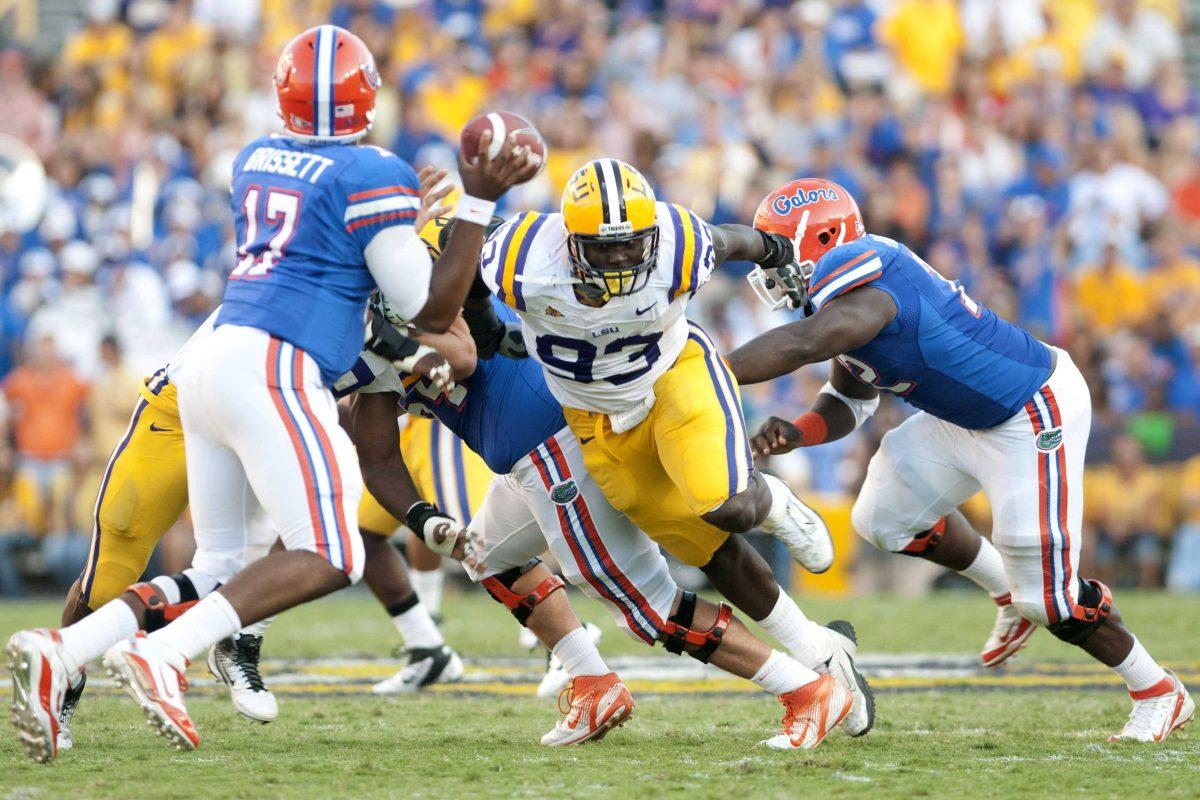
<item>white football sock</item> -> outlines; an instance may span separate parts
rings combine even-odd
[[[246,627],[239,631],[239,635],[255,636],[262,637],[276,618],[272,616]]]
[[[777,650],[773,650],[758,672],[752,677],[751,681],[773,695],[778,696],[789,692],[818,679],[818,674]]]
[[[391,618],[395,626],[407,647],[412,648],[423,648],[438,647],[444,644],[444,638],[434,622],[430,614],[422,602],[416,602],[413,606]]]
[[[130,606],[118,599],[109,602],[82,620],[68,627],[58,630],[63,644],[61,651],[64,663],[73,674],[89,662],[100,657],[108,649],[119,642],[135,634],[138,630],[137,618]]]
[[[442,599],[445,575],[442,569],[426,571],[410,568],[409,573],[410,582],[419,599],[430,615],[435,615],[439,613]]]
[[[238,614],[226,598],[220,592],[213,592],[203,599],[177,619],[161,629],[149,634],[148,639],[178,652],[190,661],[195,659],[214,644],[238,632],[242,627]]]
[[[611,670],[607,666],[595,645],[589,632],[581,626],[575,629],[562,638],[552,649],[553,654],[559,659],[567,673],[573,678],[584,676],[596,676],[608,674]]]
[[[991,542],[981,537],[981,547],[973,562],[959,573],[973,581],[993,597],[998,597],[1009,592],[1009,586],[1001,555]]]
[[[832,644],[828,637],[824,636],[818,624],[808,619],[792,598],[780,588],[779,596],[770,614],[758,623],[768,635],[777,640],[790,653],[808,668],[815,669],[826,662],[832,656]]]
[[[1136,692],[1148,689],[1167,678],[1165,671],[1150,655],[1135,636],[1133,646],[1127,657],[1118,665],[1112,669],[1123,679],[1131,692]]]

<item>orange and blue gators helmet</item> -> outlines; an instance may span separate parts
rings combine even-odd
[[[845,188],[826,179],[806,178],[791,181],[767,195],[758,207],[754,219],[754,227],[766,233],[779,235],[791,241],[794,257],[792,264],[774,269],[756,268],[747,278],[762,301],[774,310],[786,306],[796,309],[806,307],[809,297],[809,279],[822,255],[865,234],[861,213],[855,200]]]
[[[587,163],[576,171],[569,180],[562,196],[561,213],[568,235],[567,244],[568,258],[579,287],[583,293],[596,299],[633,294],[646,286],[657,261],[659,234],[656,218],[656,199],[649,182],[634,167],[615,159],[598,159]]]
[[[377,90],[382,83],[372,55],[363,41],[347,30],[333,25],[321,25],[301,33],[285,46],[276,67],[274,81],[278,102],[278,112],[287,131],[297,138],[318,141],[352,141],[365,135],[373,123]]]

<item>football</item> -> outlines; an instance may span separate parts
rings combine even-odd
[[[498,155],[505,140],[510,134],[515,134],[517,144],[529,147],[539,163],[539,172],[545,167],[547,148],[544,138],[534,125],[524,117],[516,113],[505,111],[494,111],[478,115],[467,123],[462,130],[460,137],[461,148],[464,156],[468,161],[473,163],[480,153],[479,145],[481,137],[485,131],[491,130],[492,137],[488,152],[489,157],[493,158]]]

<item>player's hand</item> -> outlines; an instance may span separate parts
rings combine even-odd
[[[428,222],[446,215],[452,210],[450,205],[440,202],[455,190],[454,184],[445,181],[449,171],[442,169],[438,169],[431,166],[424,166],[418,174],[420,185],[420,196],[421,200],[417,215],[414,221],[415,230],[420,232]]]
[[[789,421],[773,416],[763,423],[759,430],[751,440],[751,449],[754,454],[767,456],[790,452],[800,446],[801,436],[799,429]]]
[[[452,377],[452,365],[440,352],[434,351],[425,354],[412,364],[411,374],[428,379],[431,384],[440,392],[444,394],[449,392],[455,388],[455,383]]]
[[[530,180],[540,170],[540,164],[529,148],[515,145],[515,135],[511,134],[503,144],[498,155],[493,159],[487,155],[493,134],[490,129],[482,133],[478,146],[479,154],[473,164],[468,162],[460,150],[458,158],[459,171],[465,193],[481,199],[496,201],[510,188]]]
[[[461,561],[466,556],[467,536],[465,531],[455,519],[443,513],[433,504],[426,502],[419,502],[407,511],[405,524],[422,539],[429,548],[440,555],[446,555]]]

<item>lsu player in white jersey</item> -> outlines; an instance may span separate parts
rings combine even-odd
[[[833,546],[825,523],[779,479],[753,469],[737,384],[706,332],[684,316],[687,303],[722,261],[740,259],[768,265],[788,256],[787,243],[743,225],[710,226],[684,207],[657,201],[647,180],[632,166],[610,158],[588,162],[572,176],[562,195],[561,214],[519,214],[495,232],[484,247],[480,271],[496,296],[519,314],[525,339],[582,450],[584,465],[612,504],[681,561],[701,568],[720,592],[778,639],[803,625],[803,615],[740,536],[730,536],[758,527],[778,537],[808,570],[820,573],[833,563]]]

